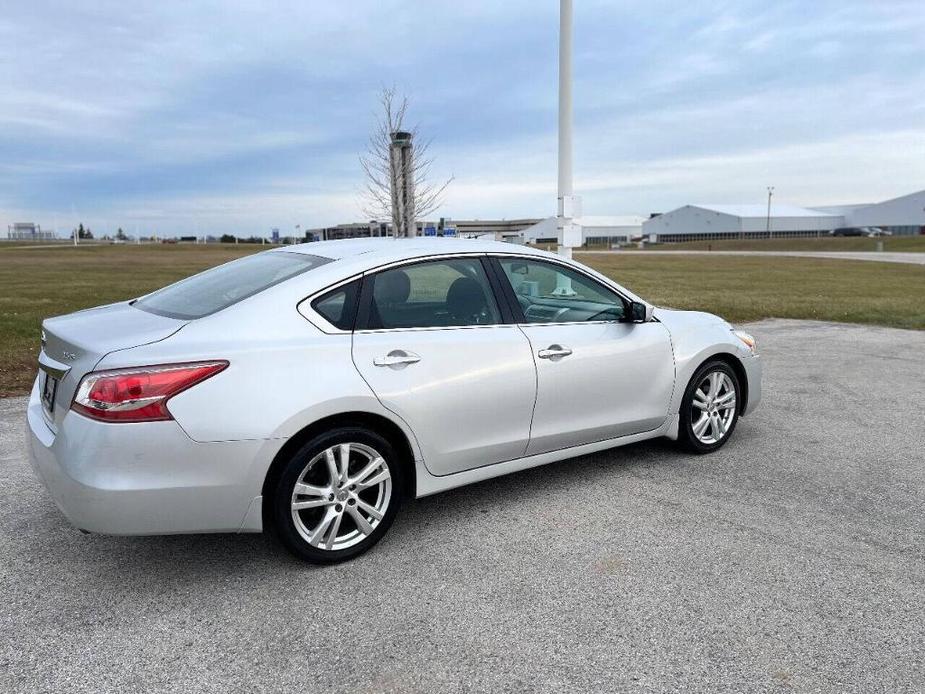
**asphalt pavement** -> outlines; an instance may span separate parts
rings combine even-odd
[[[23,452],[24,399],[0,399],[0,692],[254,691],[359,692],[920,692],[925,690],[925,332],[793,321],[753,323],[765,361],[764,403],[756,413],[741,421],[730,444],[713,456],[697,457],[677,452],[668,442],[649,442],[550,465],[413,502],[405,507],[387,537],[372,552],[348,564],[321,569],[303,565],[260,536],[190,536],[123,538],[81,534],[67,524],[33,475]]]

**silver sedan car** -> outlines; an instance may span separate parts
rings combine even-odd
[[[754,339],[712,314],[658,308],[583,265],[538,250],[495,242],[441,239],[368,239],[307,244],[270,250],[222,265],[140,298],[48,319],[43,324],[39,371],[27,409],[33,467],[70,523],[87,532],[122,535],[272,531],[297,557],[314,562],[342,561],[368,550],[387,532],[403,501],[555,461],[647,439],[666,437],[699,454],[714,451],[730,439],[738,419],[755,409],[761,397],[761,366]]]

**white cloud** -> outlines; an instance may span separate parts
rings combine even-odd
[[[109,0],[66,4],[49,0],[5,6],[0,25],[0,228],[12,215],[50,225],[52,217],[159,225],[170,231],[256,231],[274,226],[330,224],[359,218],[357,153],[364,143],[378,85],[395,83],[413,94],[415,117],[434,138],[435,178],[456,175],[441,214],[458,217],[550,215],[555,207],[556,3],[474,1],[418,3],[365,0],[349,3],[175,2],[135,5]],[[774,183],[782,199],[801,204],[879,199],[925,186],[922,125],[925,109],[925,8],[920,2],[823,1],[811,4],[725,3],[617,3],[589,0],[576,6],[576,179],[589,213],[644,213],[699,200],[746,202]]]

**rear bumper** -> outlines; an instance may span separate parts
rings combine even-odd
[[[762,374],[763,370],[761,358],[757,355],[750,355],[740,359],[746,373],[748,390],[748,395],[746,407],[742,414],[744,416],[750,414],[757,408],[761,401],[762,395]]]
[[[36,385],[33,389],[27,409],[27,440],[33,468],[66,518],[76,527],[91,532],[119,535],[135,535],[212,532],[260,531],[259,515],[247,511],[260,502],[258,498],[269,461],[266,441],[246,441],[198,443],[190,439],[175,421],[134,424],[106,424],[68,411],[54,434],[45,422]]]

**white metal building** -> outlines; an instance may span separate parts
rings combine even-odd
[[[51,240],[55,238],[55,232],[50,230],[42,230],[41,225],[29,222],[30,223],[15,223],[8,226],[7,239],[26,240]]]
[[[925,190],[875,204],[855,204],[806,208],[772,202],[769,217],[767,204],[723,205],[687,205],[667,213],[653,216],[643,223],[643,233],[647,240],[665,242],[724,239],[746,236],[753,238],[807,236],[820,236],[840,227],[879,227],[897,234],[918,234],[925,229]]]
[[[643,218],[638,216],[602,216],[586,215],[572,220],[581,227],[582,237],[582,245],[591,246],[609,246],[616,243],[625,243],[641,236],[643,232]],[[524,240],[529,243],[557,243],[557,217],[548,217],[523,230]]]
[[[925,226],[925,189],[914,193],[874,204],[858,206],[852,206],[845,214],[846,222],[845,226],[872,226],[888,229],[895,234],[912,234],[919,233]]]
[[[670,242],[735,238],[746,235],[752,238],[820,235],[842,225],[843,217],[836,214],[784,204],[773,204],[770,219],[765,205],[744,204],[740,205],[687,205],[667,213],[652,217],[643,223],[643,234],[650,241]]]

